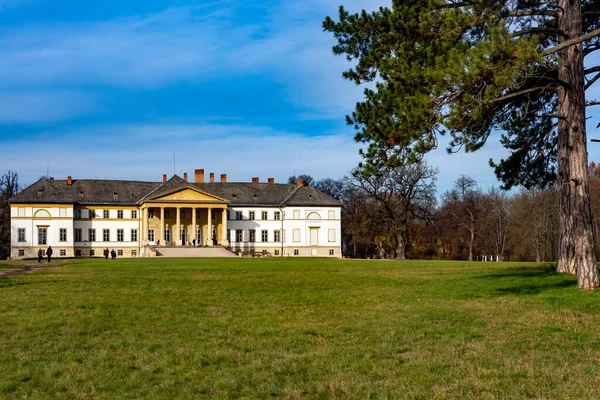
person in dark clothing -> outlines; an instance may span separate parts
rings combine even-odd
[[[105,258],[107,261],[109,256],[109,252],[108,248],[105,248],[104,252],[103,253],[105,257]]]
[[[112,248],[111,255],[112,260],[115,260],[117,255],[116,251],[113,249]]]
[[[196,245],[196,240],[195,237],[192,241],[192,244],[194,248]]]
[[[51,262],[51,257],[53,253],[53,251],[51,247],[52,246],[49,246],[46,252],[48,258],[48,262]]]
[[[41,261],[43,257],[43,253],[42,249],[39,249],[38,252],[38,263],[41,263]]]

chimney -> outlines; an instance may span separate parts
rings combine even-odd
[[[167,180],[167,175],[165,174],[163,174],[163,182],[164,184]]]
[[[274,184],[274,178],[268,178],[268,183],[270,184]]]
[[[303,186],[303,182],[302,178],[298,178],[298,187],[299,187]]]
[[[215,174],[211,172],[210,174],[210,178],[209,178],[211,183],[214,183],[214,178]]]
[[[253,177],[252,179],[252,183],[259,183],[259,178],[257,177]]]
[[[188,173],[186,172],[184,172],[184,177],[183,177],[185,181],[188,181]]]
[[[220,177],[220,182],[222,183],[226,183],[227,181],[227,175],[225,174],[221,174]]]
[[[195,178],[194,182],[197,183],[204,183],[204,169],[195,169]]]
[[[69,176],[67,178],[67,185],[70,185],[68,186],[72,185],[72,178],[73,177]],[[53,180],[53,178],[50,179]]]

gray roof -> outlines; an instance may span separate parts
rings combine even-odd
[[[198,183],[188,182],[175,175],[165,183],[134,181],[112,180],[73,180],[72,185],[68,185],[66,180],[39,180],[10,199],[10,204],[27,203],[98,204],[129,205],[139,204],[146,199],[153,198],[187,187],[198,189],[229,201],[230,205],[247,206],[278,206],[282,205],[293,206],[330,206],[337,207],[342,206],[340,202],[312,187],[298,187],[292,184],[249,183],[233,182],[222,183],[218,182]]]

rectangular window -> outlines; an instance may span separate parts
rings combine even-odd
[[[103,241],[108,242],[110,241],[110,229],[103,229]]]
[[[184,209],[180,209],[180,218],[183,219],[185,218],[185,211]]]
[[[335,252],[333,249],[330,249],[329,252],[329,256],[334,256]]]
[[[148,210],[148,218],[151,219],[154,217],[154,213],[153,210]]]
[[[241,220],[243,219],[243,215],[241,211],[236,211],[236,220]]]
[[[66,251],[65,249],[61,249],[60,252],[60,256],[64,256],[62,257],[66,256]]]
[[[279,220],[281,219],[281,215],[280,211],[275,211],[274,214],[274,218],[275,220]]]
[[[25,228],[19,228],[18,231],[18,241],[20,242],[24,242],[25,240]]]
[[[122,242],[124,241],[124,230],[122,229],[117,229],[117,241]]]
[[[81,256],[81,250],[79,249],[77,250],[75,250],[75,256]]]
[[[18,250],[18,256],[23,257],[25,255],[25,251],[23,250]]]
[[[117,213],[117,218],[122,219],[123,219],[124,211],[122,210],[118,210]]]
[[[95,250],[91,249],[90,252],[90,256],[95,256]]]
[[[268,230],[262,230],[261,233],[261,241],[264,242],[268,242]]]
[[[165,229],[164,232],[165,244],[168,244],[171,240],[170,233],[170,229]]]
[[[195,238],[197,242],[198,245],[201,245],[200,241],[201,235],[201,230],[199,229],[196,230],[196,234]]]
[[[148,232],[148,237],[150,242],[154,242],[155,240],[155,234],[154,229],[149,229]]]
[[[236,242],[242,242],[243,240],[243,230],[239,229],[237,230],[236,231]]]
[[[300,219],[300,211],[298,210],[294,210],[293,213],[293,219]]]
[[[93,210],[88,210],[88,216],[91,220],[92,219],[96,217],[95,211]]]
[[[59,211],[59,216],[63,218],[67,217],[67,208],[60,208]]]
[[[131,250],[131,257],[137,257],[137,250]]]
[[[256,238],[256,231],[254,229],[250,229],[252,230],[249,230],[249,242],[255,242]]]
[[[104,210],[103,213],[103,218],[108,219],[109,217],[109,210]]]
[[[329,219],[335,219],[335,211],[329,211]]]
[[[169,210],[166,210],[164,211],[165,219],[169,218]]]
[[[331,242],[335,242],[335,229],[329,229],[328,232],[328,241]]]
[[[75,212],[75,219],[80,219],[81,217],[81,211],[80,209],[76,209]]]
[[[137,242],[138,240],[138,230],[136,229],[131,229],[131,241],[133,242]]]
[[[296,242],[300,242],[300,229],[293,229],[293,241]]]
[[[186,245],[187,238],[186,237],[186,230],[184,229],[180,229],[180,239],[183,245]]]
[[[266,211],[262,211],[261,214],[261,219],[263,220],[267,220],[268,216],[268,212]]]
[[[117,251],[117,255],[119,256],[123,256],[123,251],[124,250],[120,249],[118,250]]]
[[[92,242],[96,241],[96,230],[94,229],[89,229],[88,232],[88,239],[91,243]]]
[[[274,233],[274,242],[280,242],[281,240],[281,231],[279,230],[275,230]]]
[[[78,228],[74,230],[74,241],[77,242],[81,242],[82,240],[82,230],[79,228]]]
[[[265,256],[269,253],[268,252],[267,250],[262,250],[262,255]]]
[[[274,249],[274,254],[275,256],[279,256],[280,254],[280,252],[277,248],[275,251]]]
[[[133,219],[137,219],[137,210],[132,210],[131,213],[131,218]]]
[[[255,220],[255,211],[250,211],[249,214],[249,220]]]
[[[67,240],[67,229],[65,228],[60,228],[59,231],[59,241],[64,242],[68,241]]]
[[[299,249],[294,249],[294,254],[293,252],[294,256],[298,256],[299,254]]]
[[[46,245],[47,243],[47,228],[45,227],[38,227],[38,245]]]

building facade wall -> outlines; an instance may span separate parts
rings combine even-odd
[[[46,250],[49,245],[54,249],[53,257],[102,256],[104,249],[115,249],[121,257],[136,257],[155,254],[142,246],[143,234],[142,212],[138,206],[119,206],[103,205],[75,206],[71,204],[11,204],[11,255],[12,259],[35,258],[39,249]],[[341,257],[341,207],[299,206],[276,207],[272,206],[239,206],[233,205],[228,208],[227,229],[229,246],[231,250],[240,254],[268,254],[273,256],[332,257]],[[197,219],[197,228],[201,230],[201,238],[197,245],[204,244],[208,237],[207,210],[203,209]],[[186,214],[180,221],[181,228],[186,230],[188,237],[187,246],[195,236],[192,230],[191,208],[182,207]],[[171,230],[171,242],[175,241],[176,211],[173,207],[165,220],[164,227]],[[160,215],[155,212],[147,228],[156,230],[156,240],[149,245],[156,245],[160,226]],[[220,210],[216,210],[216,218],[212,218],[212,226],[220,232],[222,221]],[[39,243],[38,228],[46,228],[46,244]],[[109,232],[109,239],[104,241],[104,230]],[[90,230],[95,230],[95,239],[90,237]],[[123,233],[122,241],[118,234],[120,229]],[[267,237],[263,241],[263,230]],[[250,231],[255,231],[252,239]],[[241,240],[237,237],[241,231]],[[242,219],[237,219],[239,212]],[[262,218],[266,211],[266,219]]]

